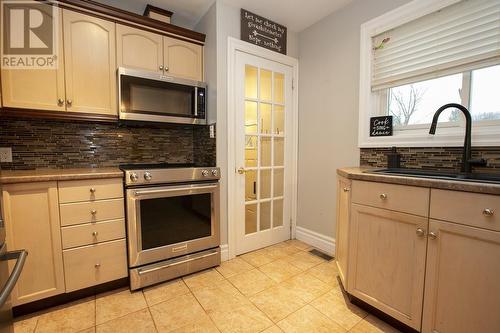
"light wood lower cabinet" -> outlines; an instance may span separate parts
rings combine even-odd
[[[337,216],[336,231],[335,254],[336,263],[339,272],[339,276],[345,289],[348,289],[347,283],[348,257],[348,246],[349,226],[351,198],[351,183],[347,178],[339,177],[337,181],[338,182],[337,195]]]
[[[473,332],[490,333],[500,332],[500,232],[493,231],[434,220],[430,220],[429,231],[435,234],[436,238],[429,238],[427,258],[426,282],[424,299],[423,332],[428,333],[469,333]]]
[[[417,230],[427,231],[427,218],[352,203],[351,210],[351,224],[349,240],[349,259],[348,292],[354,296],[377,308],[418,331],[421,325],[426,249],[427,238]]]
[[[3,203],[7,236],[7,243],[9,250],[17,250],[24,249],[28,250],[28,256],[21,276],[12,294],[13,305],[15,306],[56,295],[65,292],[63,263],[61,241],[57,186],[57,182],[41,182],[35,183],[3,185]],[[13,270],[12,266],[8,269]]]

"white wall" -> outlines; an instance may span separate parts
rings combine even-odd
[[[375,1],[355,0],[349,5],[318,22],[299,34],[299,139],[298,212],[297,225],[329,237],[335,237],[336,191],[336,168],[359,165],[359,150],[357,146],[358,120],[359,44],[360,24],[410,1],[406,0],[379,0]]]

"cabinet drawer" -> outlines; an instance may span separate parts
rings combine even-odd
[[[430,217],[435,219],[453,222],[491,230],[500,231],[500,196],[485,194],[455,191],[432,189],[431,194]]]
[[[126,244],[125,239],[113,241],[63,251],[65,274],[66,288],[66,292],[70,292],[125,277],[127,276]]]
[[[70,181],[61,181],[58,183],[59,193],[59,203],[65,203],[108,199],[123,197],[123,186],[121,178],[115,178],[111,179],[82,180]]]
[[[104,221],[95,223],[91,223],[79,225],[63,227],[61,230],[62,236],[62,241],[63,249],[65,249],[94,244],[107,241],[125,238],[125,223],[123,218],[118,220]]]
[[[372,206],[412,214],[422,216],[428,216],[429,196],[429,188],[400,185],[373,182],[359,181],[353,181],[352,186],[352,202],[364,205]]]
[[[98,201],[64,204],[60,205],[61,226],[65,226],[100,221],[124,218],[124,199],[120,198],[121,199],[102,200]]]

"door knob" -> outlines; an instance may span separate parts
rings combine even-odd
[[[490,209],[491,208],[487,208],[483,210],[483,215],[486,216],[493,216],[494,214],[494,210]]]
[[[430,231],[428,237],[429,235],[429,238],[433,240],[437,238],[437,233],[436,233],[432,231]]]
[[[166,65],[164,70],[166,71],[169,71],[169,67],[167,66]]]
[[[96,215],[97,211],[94,209],[95,210],[91,210],[90,214],[91,212],[91,215]]]
[[[162,65],[160,65],[159,68],[159,70],[163,71],[164,70],[164,66]]]
[[[245,168],[241,167],[236,171],[240,174],[242,174],[246,173],[247,170]]]
[[[58,100],[58,106],[63,106],[64,104],[64,99],[60,98]]]
[[[98,236],[98,232],[97,231],[93,231],[95,232],[92,232],[92,236],[97,237]]]
[[[344,187],[343,190],[344,192],[348,192],[351,190],[347,187]]]
[[[416,235],[419,237],[421,237],[425,236],[425,230],[421,228],[417,228],[416,231]]]
[[[72,105],[72,100],[70,99],[69,98],[66,102],[69,107],[73,106]]]
[[[383,193],[384,194],[380,194],[380,199],[382,200],[386,200],[387,198],[387,194]]]
[[[96,190],[93,186],[91,189],[90,187],[90,193],[92,193],[92,194],[96,192]]]

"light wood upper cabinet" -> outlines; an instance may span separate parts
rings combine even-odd
[[[3,105],[4,107],[33,109],[44,110],[52,110],[65,111],[64,65],[62,34],[59,33],[57,68],[52,70],[44,69],[13,69],[15,70],[2,69],[1,74]],[[61,10],[55,9],[61,19]],[[52,10],[52,6],[47,6]]]
[[[53,296],[64,292],[65,290],[60,228],[57,186],[56,182],[40,182],[36,183],[3,185],[3,200],[8,249],[12,251],[24,249],[28,250],[28,256],[22,273],[12,294],[13,302],[15,306]],[[13,270],[13,263],[9,262],[9,269]]]
[[[425,233],[428,222],[427,218],[352,203],[351,210],[351,221],[349,243],[349,259],[348,292],[354,296],[383,311],[396,319],[417,330],[421,327],[425,264],[427,238],[422,234],[416,234],[419,228]]]
[[[337,195],[337,208],[336,231],[336,242],[335,247],[336,251],[335,256],[340,278],[345,289],[347,289],[347,279],[348,247],[349,225],[350,211],[351,199],[350,195],[351,191],[351,183],[348,179],[341,177],[338,178]]]
[[[118,67],[123,67],[162,72],[163,62],[163,37],[160,35],[135,28],[119,24],[116,24],[116,31],[117,55],[117,63]]]
[[[457,224],[431,220],[429,230],[437,235],[436,239],[430,239],[428,244],[424,311],[422,332],[429,333],[433,332],[438,333],[500,332],[500,284],[498,280],[500,273],[500,232],[481,229]]]
[[[164,60],[165,72],[173,76],[199,81],[203,81],[203,46],[191,43],[168,37],[163,37]]]
[[[68,10],[63,10],[63,27],[65,59],[66,101],[68,111],[114,115],[117,115],[116,67],[115,50],[115,23]]]

